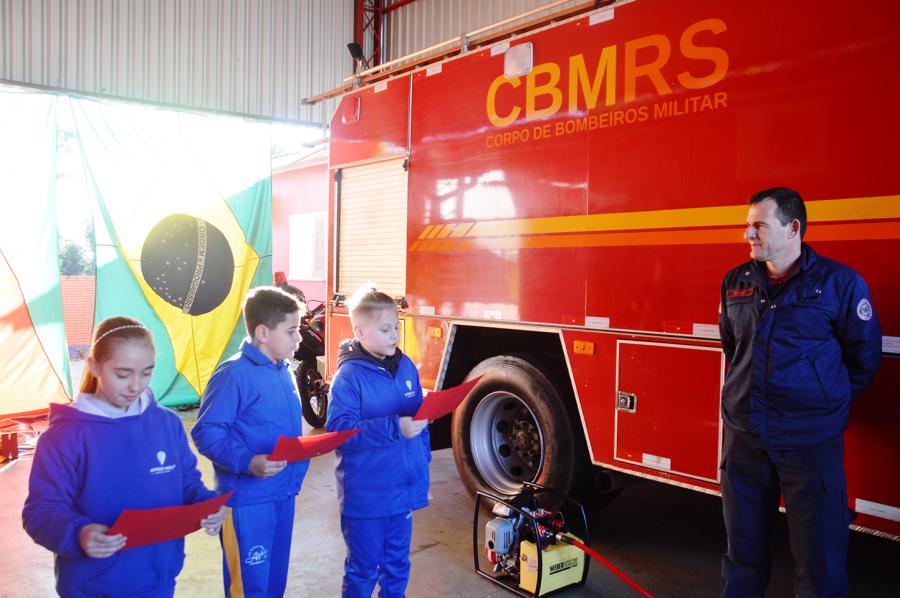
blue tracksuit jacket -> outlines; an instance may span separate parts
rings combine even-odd
[[[80,548],[79,535],[84,524],[97,523],[111,526],[124,508],[141,509],[190,504],[215,496],[203,484],[179,416],[154,402],[140,415],[111,419],[81,412],[72,407],[54,404],[50,405],[50,425],[37,444],[23,515],[24,528],[36,542],[54,552],[58,594],[65,597],[140,596],[173,588],[184,561],[184,541],[179,539],[122,551],[103,559],[90,558]]]
[[[428,505],[430,439],[427,427],[417,438],[405,439],[399,431],[399,416],[413,416],[422,402],[422,392],[417,371],[411,360],[398,352],[399,365],[392,375],[378,360],[362,351],[357,342],[342,344],[338,369],[331,386],[327,430],[334,431],[361,428],[361,432],[337,449],[336,475],[342,516],[353,518],[375,518],[399,515]]]
[[[213,462],[218,492],[236,491],[227,504],[231,506],[251,505],[292,498],[298,493],[309,466],[309,461],[290,463],[278,475],[265,479],[249,474],[249,464],[254,455],[271,453],[280,435],[297,437],[302,435],[301,404],[294,379],[286,361],[275,363],[245,338],[238,353],[220,365],[211,377],[204,394],[196,423],[191,433],[198,451]]]
[[[816,254],[811,247],[803,244],[800,271],[773,293],[769,294],[765,263],[752,260],[727,273],[721,286],[720,333],[724,352],[729,366],[722,392],[722,411],[725,424],[763,449],[788,449],[813,445],[836,437],[847,427],[851,399],[860,394],[874,378],[882,359],[880,327],[864,279],[849,267]]]

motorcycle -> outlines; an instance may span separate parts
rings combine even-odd
[[[325,302],[320,302],[312,308],[313,300],[307,301],[303,291],[288,283],[283,272],[275,272],[275,286],[295,296],[306,308],[306,313],[300,318],[300,330],[301,340],[294,354],[294,373],[300,397],[303,417],[313,428],[322,428],[326,425],[329,386],[318,371],[317,357],[324,355],[325,339]]]
[[[310,300],[307,304],[307,313],[302,317],[300,326],[301,340],[294,357],[298,364],[294,372],[300,396],[303,416],[313,428],[324,428],[327,419],[328,393],[329,387],[319,372],[317,365],[317,357],[324,355],[325,337],[325,302],[320,302],[315,308],[309,309]]]

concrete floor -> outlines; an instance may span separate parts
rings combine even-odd
[[[653,483],[639,483],[626,489],[616,501],[590,515],[593,548],[657,596],[699,597],[719,595],[719,559],[725,543],[718,498]],[[410,597],[477,597],[510,595],[504,589],[474,574],[471,550],[471,524],[473,503],[460,484],[450,449],[435,452],[432,467],[432,506],[415,514],[412,553],[412,574],[408,591]],[[299,496],[287,596],[339,597],[344,547],[340,532],[331,454],[314,460]],[[0,474],[0,598],[54,596],[52,555],[32,542],[21,528],[20,512],[26,495],[31,458],[28,454]],[[853,533],[849,561],[852,597],[900,596],[900,543]],[[176,597],[206,598],[221,595],[221,557],[217,540],[198,532],[187,537],[185,567],[178,579]],[[628,597],[637,595],[601,566],[592,563],[587,585],[564,592],[562,596]],[[780,521],[773,547],[775,563],[769,596],[791,596],[791,567],[784,521]],[[203,458],[199,459],[206,484],[211,485],[211,465]],[[197,411],[182,412],[186,427],[191,428]]]

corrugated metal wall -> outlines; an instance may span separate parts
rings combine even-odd
[[[302,99],[339,86],[352,71],[352,63],[345,46],[353,37],[353,0],[0,0],[0,78],[5,80],[188,107],[326,124],[335,106],[334,100],[311,106],[302,106]]]
[[[389,13],[387,23],[387,60],[394,59],[447,40],[538,7],[549,4],[551,0],[416,0]],[[568,8],[579,3],[574,0],[534,16],[543,15]]]

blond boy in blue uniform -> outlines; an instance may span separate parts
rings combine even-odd
[[[363,289],[348,304],[355,338],[341,344],[337,372],[332,384],[327,429],[333,431],[360,428],[360,432],[337,449],[336,475],[341,506],[341,527],[347,549],[342,594],[345,598],[370,597],[377,582],[382,598],[404,596],[410,573],[409,554],[412,530],[412,511],[428,506],[430,441],[426,422],[412,419],[422,402],[422,392],[417,371],[412,361],[397,349],[399,324],[395,302],[388,296],[373,289]]]

